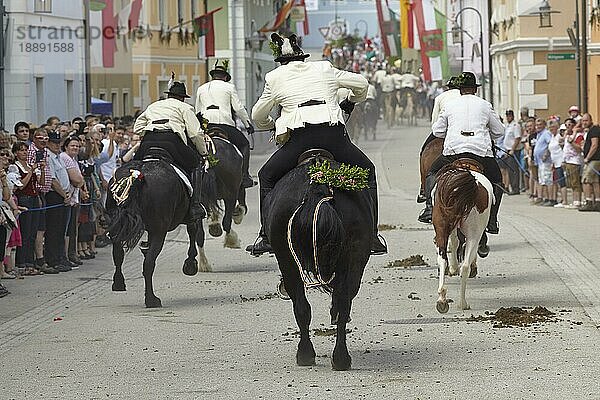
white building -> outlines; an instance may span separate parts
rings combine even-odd
[[[85,56],[84,9],[83,2],[42,0],[7,1],[6,8],[7,16],[5,21],[6,31],[5,78],[4,87],[5,109],[4,129],[11,130],[15,122],[23,120],[38,125],[45,122],[48,117],[55,115],[64,120],[83,115],[86,107],[85,84]]]

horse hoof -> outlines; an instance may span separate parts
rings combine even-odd
[[[449,310],[449,304],[446,300],[446,302],[438,301],[436,304],[436,308],[438,312],[443,314],[448,312]]]
[[[476,266],[470,268],[469,278],[473,278],[477,276],[477,273],[478,271]]]
[[[238,205],[234,210],[232,217],[232,219],[234,223],[240,225],[243,220],[244,216],[246,215],[248,210],[246,206],[242,205]]]
[[[156,297],[149,299],[147,298],[145,302],[146,308],[161,308],[162,306],[161,300],[157,297]]]
[[[183,273],[186,275],[191,276],[195,275],[198,271],[198,262],[194,259],[186,259],[184,262],[183,269]]]
[[[343,371],[350,370],[351,368],[351,358],[349,354],[348,353],[344,354],[339,354],[339,355],[334,352],[332,359],[332,369],[338,371]]]
[[[210,224],[209,227],[209,234],[214,237],[218,237],[222,235],[223,234],[223,230],[220,224],[218,223],[216,224]]]
[[[312,366],[316,365],[315,358],[314,354],[313,356],[307,355],[309,356],[297,354],[297,365],[300,366]]]
[[[285,286],[283,280],[281,280],[277,287],[277,290],[279,295],[282,300],[290,300],[290,298],[285,288]]]
[[[112,286],[112,291],[120,292],[125,291],[126,291],[126,286],[124,283],[116,284],[118,283],[113,283]]]
[[[489,246],[486,244],[482,244],[484,245],[480,245],[479,244],[477,254],[478,252],[479,257],[484,258],[488,256],[490,251]]]

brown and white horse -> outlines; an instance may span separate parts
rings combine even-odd
[[[433,208],[432,221],[435,231],[435,242],[438,254],[439,280],[438,292],[439,296],[437,301],[436,308],[440,313],[446,313],[449,308],[445,283],[445,270],[449,268],[449,275],[456,275],[459,268],[458,254],[459,248],[458,230],[465,236],[464,254],[460,268],[461,285],[460,292],[459,309],[464,310],[470,309],[465,297],[467,279],[472,271],[476,271],[477,253],[478,245],[488,223],[491,207],[494,200],[492,184],[482,173],[483,167],[474,160],[462,158],[442,168],[437,175],[433,196]]]

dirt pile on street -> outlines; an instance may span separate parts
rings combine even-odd
[[[378,226],[378,230],[381,231],[386,231],[398,229],[396,225],[386,224],[379,224]]]
[[[536,306],[533,310],[529,311],[520,307],[509,307],[507,308],[501,307],[493,314],[486,312],[486,316],[472,316],[466,320],[468,321],[493,321],[493,328],[522,327],[527,327],[533,324],[549,322],[557,322],[557,320],[554,313],[542,306]]]
[[[386,267],[387,268],[397,268],[399,267],[408,268],[412,266],[422,266],[427,265],[422,255],[418,254],[417,255],[413,255],[404,259],[398,260],[390,261]]]

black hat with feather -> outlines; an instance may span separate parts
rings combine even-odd
[[[274,32],[271,36],[270,46],[273,52],[275,59],[273,61],[283,63],[293,61],[302,61],[311,55],[305,54],[298,44],[298,38],[294,33],[287,38],[285,38]]]

